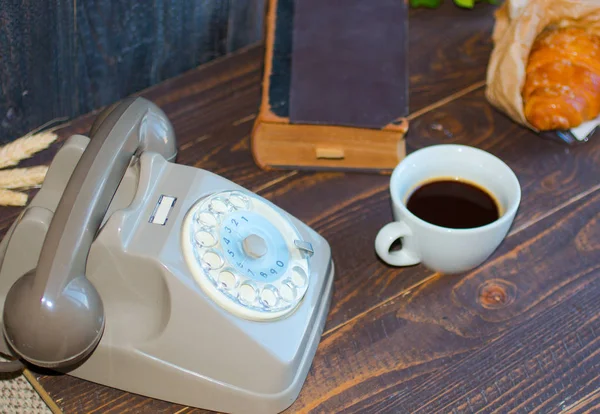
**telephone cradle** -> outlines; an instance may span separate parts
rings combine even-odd
[[[226,179],[208,171],[175,163],[176,147],[172,125],[158,106],[142,98],[130,98],[113,105],[98,116],[88,136],[71,135],[53,159],[42,187],[13,224],[0,244],[0,304],[3,309],[0,351],[21,363],[50,369],[118,389],[188,406],[230,413],[261,413],[282,412],[296,400],[307,376],[321,336],[331,300],[334,267],[328,242],[308,226],[267,200]]]

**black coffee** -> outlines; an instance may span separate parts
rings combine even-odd
[[[416,189],[410,196],[407,203],[408,210],[421,219],[435,225],[450,228],[473,228],[486,225],[498,219],[500,214],[498,206],[494,198],[486,191],[472,184],[460,181],[440,179],[442,180],[427,183]]]

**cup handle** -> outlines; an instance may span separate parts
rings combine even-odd
[[[394,266],[411,266],[420,263],[420,259],[416,253],[403,246],[402,249],[396,251],[390,252],[390,248],[394,241],[400,238],[412,237],[412,231],[403,221],[397,221],[386,224],[378,233],[375,242],[375,248],[379,257],[388,264]]]

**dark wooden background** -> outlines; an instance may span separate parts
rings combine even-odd
[[[0,143],[12,140],[55,118],[76,116],[96,109],[225,54],[261,40],[263,33],[264,0],[156,0],[152,2],[133,0],[108,1],[104,0],[61,0],[51,1],[29,0],[0,0]]]

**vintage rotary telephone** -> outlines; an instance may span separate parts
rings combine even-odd
[[[296,400],[314,357],[329,307],[334,271],[329,244],[316,232],[270,202],[224,178],[204,170],[173,163],[177,152],[171,123],[157,106],[142,98],[131,98],[114,105],[99,116],[88,137],[76,135],[67,140],[52,162],[42,188],[12,226],[0,245],[0,303],[3,307],[0,352],[18,358],[0,368],[6,371],[29,363],[127,391],[190,406],[226,412],[262,413],[281,412]]]

